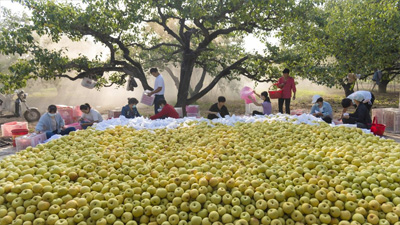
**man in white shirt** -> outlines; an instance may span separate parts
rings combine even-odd
[[[151,68],[150,71],[151,74],[155,77],[154,90],[146,94],[149,96],[155,94],[154,105],[155,114],[159,113],[158,112],[159,107],[160,107],[158,103],[161,99],[165,99],[164,96],[165,90],[165,86],[163,77],[159,72],[157,68]]]

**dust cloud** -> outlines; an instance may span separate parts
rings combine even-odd
[[[55,88],[50,97],[45,95],[39,98],[31,99],[31,105],[37,107],[44,112],[49,104],[70,105],[79,105],[87,103],[99,110],[104,111],[112,109],[120,109],[123,105],[127,104],[127,98],[135,97],[140,101],[142,94],[144,91],[139,81],[137,80],[139,86],[132,91],[126,91],[126,85],[118,88],[114,87],[102,88],[100,90],[84,88],[81,84],[82,80],[73,81],[63,78],[48,82],[40,81],[38,87],[38,81],[29,81],[27,89],[31,92],[41,92],[49,86]],[[108,49],[90,39],[88,39],[78,42],[74,42],[65,37],[58,43],[54,43],[43,37],[40,41],[42,46],[45,46],[50,49],[57,49],[68,48],[67,54],[71,59],[82,55],[92,59],[99,55],[101,60],[106,60],[109,54]],[[252,81],[246,78],[242,78],[239,80],[230,81],[223,79],[207,94],[200,100],[204,102],[215,102],[218,96],[222,95],[231,101],[240,101],[240,91],[244,86],[248,86],[254,89],[259,93],[267,90],[273,83],[258,83],[257,85]],[[178,89],[175,84],[169,73],[161,70],[160,71],[164,78],[166,87],[165,97],[168,102],[172,104],[176,103]],[[332,90],[325,87],[313,84],[309,81],[305,80],[296,80],[300,83],[297,86],[298,89],[311,90],[317,92],[331,92]],[[201,69],[195,69],[194,72],[191,87],[194,88],[201,76]],[[153,86],[155,78],[146,71],[148,78],[148,83]],[[203,89],[212,81],[212,77],[207,75],[204,82]],[[175,76],[179,77],[179,68],[170,68]],[[140,103],[139,107],[146,107]],[[77,74],[71,74],[72,77]]]

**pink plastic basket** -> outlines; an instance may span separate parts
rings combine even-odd
[[[20,122],[15,121],[7,123],[1,125],[2,136],[12,136],[12,130],[19,129],[28,129],[28,123],[26,122]]]
[[[147,96],[146,93],[143,93],[142,97],[140,102],[143,104],[150,106],[152,106],[154,102],[155,96],[153,95],[151,96]]]
[[[256,99],[255,95],[253,91],[254,91],[253,89],[247,86],[246,86],[240,91],[240,95],[241,99],[245,100],[245,103],[248,104],[252,103],[253,102],[250,98],[249,100],[249,95],[255,102],[256,100]]]
[[[73,108],[73,112],[72,116],[75,118],[78,118],[82,116],[82,111],[80,110],[80,106],[74,106]]]
[[[58,112],[64,120],[65,122],[65,124],[70,124],[74,122],[73,111],[74,111],[72,107],[68,106],[60,105],[55,106],[57,107]]]
[[[14,140],[16,140],[16,150],[19,151],[25,149],[30,146],[34,147],[39,144],[42,143],[47,140],[46,134],[44,133],[40,133],[42,134],[30,134],[18,137]]]
[[[195,114],[199,113],[199,106],[197,105],[188,105],[187,104],[186,109],[187,114]]]

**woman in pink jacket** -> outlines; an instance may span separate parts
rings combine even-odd
[[[294,78],[289,76],[289,69],[285,68],[283,71],[283,75],[278,81],[277,86],[282,89],[282,97],[278,99],[279,112],[283,114],[283,105],[285,101],[285,112],[290,115],[290,103],[292,95],[292,90],[293,92],[293,100],[295,100],[296,96],[296,90]]]

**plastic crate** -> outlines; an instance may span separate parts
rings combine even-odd
[[[73,116],[74,118],[78,118],[82,116],[82,111],[80,110],[80,106],[74,106],[73,109]]]
[[[87,88],[89,89],[93,89],[95,86],[97,82],[96,81],[86,77],[85,76],[82,80],[81,84],[82,86]]]
[[[139,101],[143,104],[150,106],[152,106],[154,102],[155,97],[154,95],[150,96],[147,96],[146,92],[145,91],[142,95],[141,101]]]
[[[58,113],[59,113],[64,120],[65,122],[65,124],[71,124],[75,122],[74,120],[73,113],[74,115],[73,111],[74,111],[73,107],[69,106],[61,105],[56,105]]]
[[[372,120],[375,116],[377,119],[378,123],[383,123],[384,119],[383,121],[384,108],[376,108],[371,110],[372,112]]]
[[[187,113],[187,117],[196,117],[196,118],[200,117],[200,113]]]
[[[308,112],[304,109],[294,109],[290,111],[290,115],[297,115],[297,116],[301,115],[305,113],[306,113]]]
[[[199,113],[199,106],[197,105],[187,105],[186,107],[186,111],[189,115],[189,113],[192,114]]]
[[[44,133],[40,133],[42,134],[30,134],[22,136],[16,138],[16,150],[19,151],[23,150],[30,146],[34,147],[39,144],[42,143],[47,140],[46,134]]]
[[[179,115],[180,118],[184,117],[183,116],[182,108],[180,107],[176,107],[174,108]]]
[[[252,115],[253,111],[256,111],[263,112],[263,108],[262,106],[258,106],[253,103],[249,103],[251,104],[245,104],[245,115],[250,116]]]
[[[115,118],[119,118],[120,114],[121,116],[121,111],[119,110],[109,110],[108,113],[108,119]]]
[[[394,108],[384,108],[383,115],[383,121],[381,122],[378,119],[378,123],[382,123],[382,124],[386,125],[386,129],[385,131],[389,132],[400,133],[400,109]]]
[[[28,129],[28,122],[20,122],[14,121],[12,122],[6,123],[2,125],[1,126],[2,136],[12,136],[12,130],[17,129]]]

